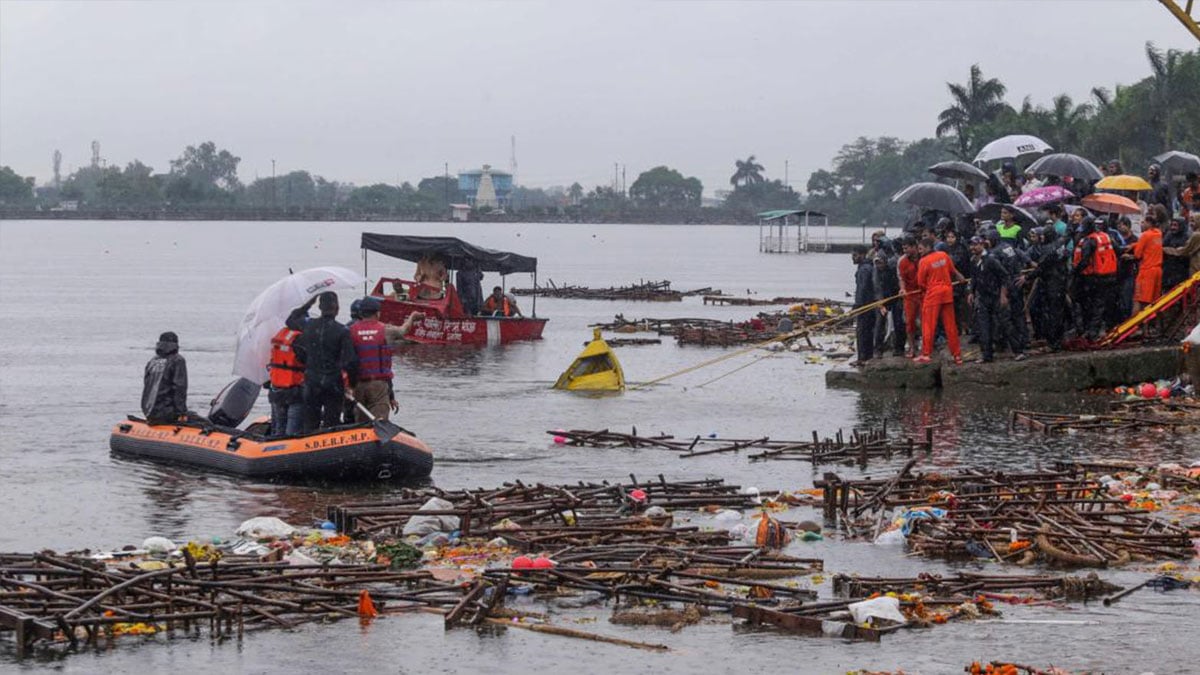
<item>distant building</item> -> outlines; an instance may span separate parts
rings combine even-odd
[[[488,207],[494,209],[503,209],[509,207],[513,189],[513,178],[511,173],[491,169],[490,165],[484,165],[481,169],[462,172],[458,173],[458,188],[461,196],[469,206],[476,208]]]
[[[452,220],[457,221],[464,222],[468,220],[471,207],[469,204],[458,203],[450,204]]]

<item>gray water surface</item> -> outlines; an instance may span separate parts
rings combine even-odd
[[[260,290],[293,269],[329,264],[361,268],[360,231],[455,235],[481,245],[538,256],[540,279],[597,287],[668,278],[680,291],[709,286],[735,294],[844,298],[853,280],[849,255],[760,255],[757,228],[623,225],[1,221],[0,231],[0,550],[112,548],[158,534],[176,539],[229,535],[244,518],[271,514],[301,525],[324,518],[326,505],[385,494],[381,488],[276,485],[115,458],[108,453],[109,429],[138,406],[142,368],[160,331],[175,330],[189,364],[191,408],[201,410],[232,377],[233,332],[247,305]],[[589,324],[614,318],[699,316],[744,320],[758,309],[703,306],[697,297],[677,304],[538,299],[537,314],[551,318],[543,340],[495,349],[404,348],[397,355],[399,420],[433,446],[438,462],[432,478],[439,487],[491,487],[509,480],[564,482],[664,475],[671,480],[720,475],[732,483],[787,490],[807,488],[824,470],[859,476],[856,468],[791,462],[751,463],[738,454],[683,460],[666,451],[577,449],[555,446],[545,431],[558,428],[604,428],[694,436],[801,438],[882,422],[917,435],[927,423],[938,426],[931,465],[1030,467],[1072,457],[1125,457],[1147,462],[1192,458],[1200,447],[1196,437],[1151,434],[1140,438],[1081,436],[1050,439],[1006,430],[1008,409],[1078,410],[1103,407],[1100,396],[1014,393],[955,396],[826,390],[823,364],[808,364],[801,353],[776,355],[703,387],[697,386],[761,356],[747,354],[649,388],[592,398],[548,389],[590,336]],[[15,661],[10,648],[0,649],[0,669],[53,667],[70,673],[212,669],[221,672],[310,672],[315,665],[345,672],[762,672],[841,673],[858,667],[954,674],[973,659],[998,659],[1109,672],[1192,672],[1200,650],[1195,646],[1196,594],[1143,591],[1113,607],[1003,608],[1008,619],[1088,621],[1071,625],[975,622],[889,635],[879,644],[854,644],[733,628],[723,616],[678,632],[609,626],[605,608],[583,613],[598,619],[579,628],[672,645],[673,652],[661,655],[515,630],[485,636],[469,630],[444,631],[437,616],[388,617],[364,629],[352,622],[249,635],[241,644],[182,639],[121,640],[113,650]],[[937,561],[905,557],[900,549],[826,540],[791,545],[797,555],[825,558],[828,571],[897,575],[953,569]],[[661,345],[618,349],[629,380],[646,381],[719,355],[720,349],[678,347],[667,337]],[[372,254],[368,275],[411,275],[413,264]],[[866,474],[881,475],[904,463],[902,457],[869,465]],[[1119,583],[1141,580],[1138,571],[1102,572]],[[794,509],[784,518],[811,518],[811,509]],[[508,285],[530,286],[529,275],[514,275]],[[1017,574],[1019,568],[970,567]]]

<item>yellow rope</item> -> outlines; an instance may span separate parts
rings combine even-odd
[[[630,389],[639,389],[710,366],[741,355],[752,352],[774,342],[779,342],[811,334],[818,329],[825,328],[858,316],[868,311],[876,309],[908,294],[913,294],[920,291],[911,291],[907,293],[903,292],[854,309],[839,316],[824,320],[797,330],[778,335],[772,338],[700,363],[689,367],[630,387]]]

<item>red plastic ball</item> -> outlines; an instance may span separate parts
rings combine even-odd
[[[534,561],[527,556],[517,556],[512,562],[511,568],[516,569],[531,569],[535,567]]]
[[[539,557],[532,560],[532,567],[535,569],[548,569],[554,567],[554,563],[549,558]]]
[[[1157,389],[1152,383],[1143,383],[1140,387],[1140,392],[1143,398],[1153,398],[1157,396]]]

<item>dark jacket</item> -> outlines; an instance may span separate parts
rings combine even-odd
[[[1003,239],[991,253],[1005,266],[1011,291],[1017,279],[1030,265],[1030,259],[1026,253]]]
[[[348,329],[333,317],[321,317],[301,322],[295,310],[288,320],[289,327],[301,326],[302,333],[295,343],[296,356],[305,366],[305,386],[319,390],[339,390],[343,388],[341,373],[345,370],[352,384],[357,383],[357,355]]]
[[[481,284],[484,274],[476,268],[465,268],[457,271],[456,275],[457,289],[460,301],[466,314],[473,315],[478,313],[483,303],[483,296]]]
[[[986,251],[980,255],[972,258],[971,267],[971,290],[980,302],[993,302],[998,300],[1002,289],[1009,285],[1009,275],[1004,265],[993,255]]]
[[[1166,210],[1168,217],[1173,217],[1173,212],[1174,200],[1171,191],[1170,185],[1165,181],[1159,179],[1151,182],[1152,190],[1149,202],[1151,204],[1161,204]]]
[[[874,284],[874,265],[872,261],[865,260],[858,264],[855,276],[855,292],[854,307],[860,307],[872,303],[876,300],[876,294]]]
[[[1037,267],[1033,270],[1026,273],[1028,279],[1041,279],[1044,287],[1060,289],[1065,287],[1067,280],[1067,262],[1069,255],[1061,241],[1055,240],[1037,244],[1031,251],[1031,258]]]
[[[145,369],[141,408],[148,421],[161,423],[174,421],[187,412],[187,397],[188,381],[186,361],[178,352],[178,343],[159,342],[156,351],[156,356],[147,363]]]
[[[875,300],[882,300],[900,294],[897,260],[894,256],[887,256],[882,267],[875,265],[873,281],[875,289]]]

